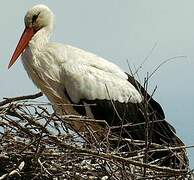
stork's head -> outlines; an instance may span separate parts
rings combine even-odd
[[[36,5],[28,10],[26,14],[24,19],[25,25],[25,29],[15,50],[8,66],[9,69],[14,63],[21,54],[27,46],[30,41],[35,34],[40,30],[46,27],[47,31],[51,31],[53,27],[54,16],[52,12],[47,6],[43,5]]]
[[[52,12],[47,6],[43,5],[37,5],[29,9],[25,16],[24,20],[26,28],[32,28],[35,34],[38,30],[39,30],[45,27],[48,28],[52,28],[53,24],[53,22],[54,16]]]

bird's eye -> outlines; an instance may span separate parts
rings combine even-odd
[[[33,15],[32,19],[32,23],[34,23],[37,19],[39,14],[35,14],[37,15]]]

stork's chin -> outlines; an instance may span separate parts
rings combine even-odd
[[[13,65],[24,50],[27,46],[29,42],[32,38],[34,34],[34,31],[32,27],[26,27],[19,41],[13,54],[8,66],[8,69]]]

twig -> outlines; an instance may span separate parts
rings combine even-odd
[[[0,106],[6,105],[6,104],[17,101],[22,100],[31,99],[35,99],[41,97],[43,95],[42,92],[39,92],[39,93],[31,95],[17,97],[9,98],[4,98],[5,100],[0,102]]]
[[[20,172],[24,167],[25,163],[26,162],[22,161],[17,168],[13,170],[9,173],[7,173],[1,176],[0,179],[1,180],[2,180],[9,177],[14,176],[16,174],[20,176]]]
[[[163,61],[161,61],[163,62],[159,64],[153,71],[154,72],[151,72],[146,81],[148,81],[155,73],[160,67],[169,62],[174,60],[182,58],[186,58],[186,56],[174,56],[176,57],[169,58]]]

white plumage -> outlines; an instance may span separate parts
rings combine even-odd
[[[53,22],[53,13],[48,8],[43,5],[39,5],[30,9],[25,16],[25,24],[28,26],[34,14],[38,14],[38,17],[41,17],[41,21],[48,25],[38,30],[29,42],[28,46],[22,55],[22,62],[29,76],[37,87],[41,89],[43,92],[54,105],[68,102],[67,97],[65,97],[64,91],[66,90],[73,103],[78,103],[81,99],[96,100],[94,99],[104,100],[102,99],[124,102],[138,103],[142,101],[142,97],[132,84],[127,81],[127,75],[116,65],[108,61],[93,54],[72,46],[49,42],[50,33],[52,32]],[[43,19],[42,15],[46,15],[47,19]]]
[[[65,78],[64,79],[64,85],[69,95],[74,103],[78,103],[82,99],[86,99],[90,100],[101,99],[99,100],[105,99],[109,100],[111,99],[115,101],[124,102],[131,102],[136,103],[141,101],[141,97],[137,90],[127,81],[127,77],[125,73],[123,73],[121,69],[115,65],[97,56],[79,49],[69,46],[63,46],[66,53],[66,59],[62,63],[61,69],[62,71],[61,77]]]

